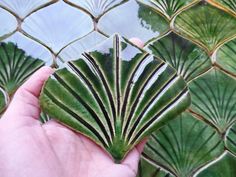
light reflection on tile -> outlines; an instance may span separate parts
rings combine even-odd
[[[89,33],[89,32],[93,30],[93,24],[92,20],[88,15],[81,11],[77,9],[72,7],[61,1],[61,2],[56,3],[36,12],[28,17],[24,22],[21,28],[27,33],[39,40],[52,49],[56,54],[62,48],[72,41],[82,37]]]
[[[167,23],[166,20],[157,13],[144,5],[137,2],[133,0],[134,1],[129,1],[126,3],[113,9],[104,15],[100,20],[98,24],[98,28],[102,31],[109,35],[110,35],[117,32],[122,35],[128,38],[134,37],[138,37],[145,42],[154,37],[156,37],[165,32],[169,28]]]
[[[17,21],[15,17],[5,10],[1,8],[0,9],[0,27],[1,25],[0,30],[0,39],[5,35],[12,33],[15,29],[16,31],[17,25]]]
[[[100,16],[105,12],[112,8],[113,7],[118,5],[125,1],[125,0],[93,0],[65,0],[76,5],[84,9],[89,12],[89,13],[95,17],[99,17]]]
[[[49,51],[49,50],[45,48],[45,47],[38,43],[30,39],[22,34],[18,32],[17,32],[10,37],[4,40],[4,42],[12,42],[16,44],[19,48],[24,50],[28,56],[29,55],[32,56],[32,57],[41,59],[46,62],[47,66],[48,65],[52,64],[52,55]]]
[[[71,44],[64,49],[63,49],[59,55],[62,60],[66,61],[78,59],[80,57],[81,53],[93,47],[108,38],[106,38],[106,37],[95,31],[94,31],[80,40],[77,41]]]
[[[33,11],[39,7],[43,6],[43,5],[53,1],[56,1],[54,0],[1,0],[0,3],[0,5],[8,9],[16,14],[21,18],[23,18],[29,14],[29,13]]]

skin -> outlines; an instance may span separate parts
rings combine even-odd
[[[58,177],[135,177],[137,173],[138,162],[145,142],[143,142],[136,146],[126,157],[121,164],[115,164],[108,154],[94,143],[84,136],[75,132],[52,120],[42,125],[39,123],[40,107],[38,101],[39,94],[44,83],[53,72],[53,70],[49,67],[43,67],[34,74],[17,90],[11,103],[1,119],[0,120],[0,169],[1,177]],[[130,40],[140,47],[142,46],[142,42],[135,38]]]

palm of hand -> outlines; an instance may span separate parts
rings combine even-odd
[[[53,121],[51,121],[42,126],[37,119],[39,118],[40,110],[38,103],[38,97],[42,86],[44,82],[53,71],[49,67],[44,67],[37,72],[17,91],[11,104],[0,121],[0,146],[0,165],[1,177],[14,177],[18,176],[23,177],[92,177],[135,177],[137,171],[138,161],[144,143],[142,143],[132,150],[121,164],[115,164],[108,154],[94,143],[82,135],[77,134],[63,126]]]

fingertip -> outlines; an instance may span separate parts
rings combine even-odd
[[[34,82],[32,81],[37,80],[45,81],[50,75],[54,73],[54,72],[53,68],[52,68],[48,66],[44,66],[42,67],[36,71],[33,75],[32,74],[26,82],[25,82],[26,84],[30,82]]]
[[[49,76],[54,73],[54,71],[51,67],[47,66],[44,66],[39,69],[31,76],[29,78],[21,87],[25,87],[30,86],[34,83],[35,85],[37,82],[37,85],[40,84],[38,85],[43,84],[41,83],[48,79]]]
[[[45,73],[45,75],[52,75],[50,74],[54,73],[54,69],[48,66],[44,66],[37,71],[36,72],[35,74],[39,72],[41,73]]]
[[[140,39],[136,37],[132,37],[134,38],[130,38],[129,41],[141,48],[145,47],[144,46],[144,42]]]
[[[37,97],[38,97],[39,94],[44,83],[48,78],[50,75],[54,73],[54,70],[51,68],[47,66],[44,66],[38,70],[17,90],[26,90],[30,92]]]

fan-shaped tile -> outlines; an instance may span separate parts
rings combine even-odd
[[[107,39],[106,37],[99,33],[95,31],[86,36],[69,45],[65,48],[59,53],[59,57],[63,62],[66,61],[74,60],[79,58],[80,56],[81,58],[81,54],[87,50],[93,48],[98,44]]]
[[[12,32],[16,30],[17,26],[17,21],[15,17],[5,10],[1,8],[0,9],[0,27],[1,25],[0,32],[0,40],[6,36],[11,34]]]
[[[87,136],[109,152],[114,159],[119,162],[134,146],[153,131],[159,128],[168,121],[186,109],[190,103],[190,98],[186,84],[181,76],[177,75],[176,71],[167,64],[131,44],[119,36],[115,35],[100,45],[88,52],[83,53],[83,57],[77,60],[66,63],[64,68],[60,69],[53,74],[46,83],[42,91],[40,99],[42,110],[51,117],[55,117],[61,122],[71,128]]]
[[[108,11],[112,8],[118,6],[120,4],[121,4],[127,0],[81,0],[65,0],[63,1],[71,3],[83,9],[93,16],[93,17],[97,18],[104,14],[104,13]]]
[[[139,169],[137,177],[173,177],[175,176],[171,174],[171,173],[164,169],[151,162],[149,162],[146,160],[142,158],[141,159],[139,165],[139,166],[138,170]]]
[[[236,29],[236,18],[233,16],[203,1],[202,2],[184,11],[177,16],[174,23],[174,29],[181,35],[187,38],[192,40],[200,45],[204,48],[210,53],[213,53],[216,48],[223,43],[228,40],[229,40],[236,35],[235,31],[232,29]]]
[[[232,152],[236,155],[236,123],[234,123],[227,132],[226,137],[226,147]]]
[[[153,42],[147,46],[148,51],[149,51],[154,55],[167,62],[172,66],[178,71],[178,74],[182,75],[186,81],[189,81],[195,78],[202,73],[208,70],[211,66],[211,61],[206,52],[202,49],[196,45],[185,39],[180,37],[173,33],[171,33],[166,36]]]
[[[222,68],[235,75],[236,75],[236,39],[233,40],[225,44],[221,47],[219,49],[217,52],[216,57],[216,63]]]
[[[78,39],[84,36],[93,30],[93,22],[91,18],[85,13],[77,9],[72,7],[61,1],[40,10],[36,12],[31,15],[23,22],[22,27],[25,32],[32,36],[46,45],[50,48],[56,53],[65,46],[74,40]]]
[[[235,16],[236,14],[236,1],[234,0],[206,0],[210,3],[211,3],[217,7],[222,8],[228,10],[234,14]]]
[[[171,18],[179,11],[184,7],[192,3],[192,2],[196,2],[196,0],[137,0],[137,1],[145,4],[157,10],[163,14],[168,18],[170,19]]]
[[[193,171],[206,164],[210,161],[217,157],[223,152],[224,148],[222,141],[219,134],[211,127],[203,122],[196,119],[189,113],[184,113],[175,119],[159,130],[153,133],[150,137],[145,147],[143,154],[143,158],[148,160],[155,164],[159,164],[165,167],[170,171],[177,176],[192,176]]]
[[[36,9],[41,7],[49,3],[51,3],[56,1],[58,0],[1,0],[0,2],[0,6],[2,6],[7,9],[8,9],[12,12],[16,14],[21,18],[23,18],[28,15],[28,14]]]
[[[2,42],[1,44],[0,42],[0,87],[4,89],[11,96],[22,83],[33,73],[38,69],[44,65],[44,63],[41,59],[36,59],[26,54],[24,50],[18,48],[16,44],[12,43],[6,43]]]
[[[189,87],[191,94],[192,104],[190,109],[201,116],[211,124],[219,129],[220,132],[224,133],[227,129],[236,119],[236,80],[222,72],[215,69],[213,69],[208,72],[190,83]]]
[[[20,49],[24,50],[27,54],[28,55],[32,56],[34,58],[39,58],[43,60],[48,65],[52,64],[53,60],[52,57],[52,53],[51,55],[50,51],[40,44],[29,38],[18,32],[17,32],[10,36],[10,37],[5,39],[4,42],[11,42],[17,45]]]
[[[8,95],[0,86],[0,116],[1,114],[1,113],[6,107],[8,103],[9,99],[8,100]]]
[[[229,153],[225,153],[221,158],[217,160],[213,163],[212,163],[206,167],[202,167],[204,168],[196,175],[193,176],[195,177],[235,177],[236,175],[236,167],[235,169],[236,163],[236,157]]]
[[[104,15],[100,20],[98,24],[98,28],[103,32],[109,35],[110,35],[117,32],[118,33],[128,38],[134,37],[138,37],[143,41],[145,42],[149,40],[154,37],[157,37],[164,33],[169,29],[169,25],[165,19],[165,18],[160,15],[152,9],[148,7],[147,6],[137,2],[135,0],[131,0],[113,9]]]

